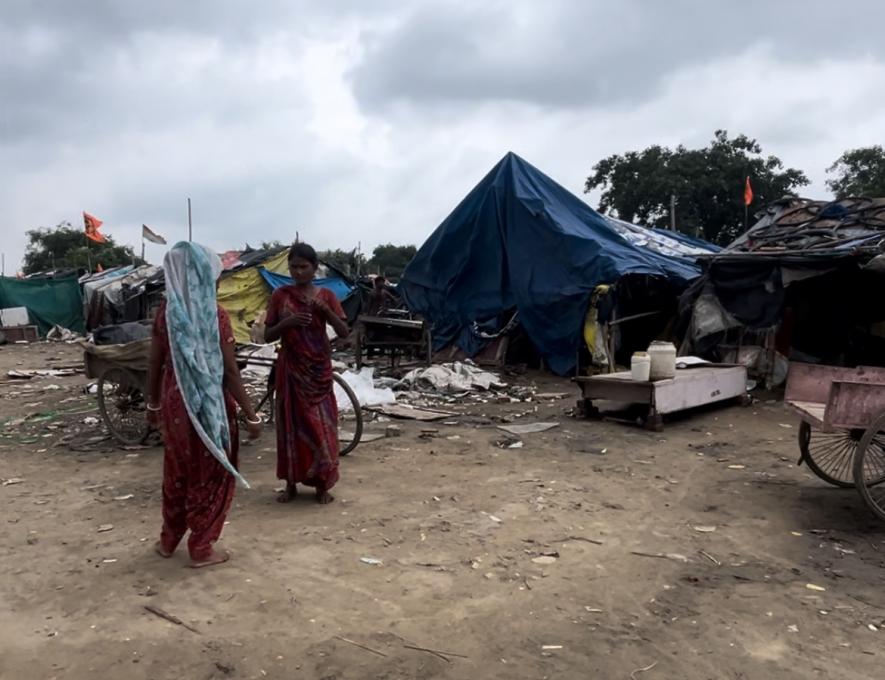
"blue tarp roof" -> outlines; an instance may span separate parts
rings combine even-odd
[[[347,283],[344,279],[338,278],[319,278],[312,281],[315,285],[329,289],[335,294],[338,300],[342,300],[349,296],[353,290],[353,286]],[[275,290],[280,287],[294,283],[290,277],[268,271],[263,267],[259,267],[259,271],[264,280],[270,286],[271,290]]]
[[[423,245],[404,272],[399,288],[411,310],[431,321],[435,347],[440,348],[454,342],[469,352],[467,337],[474,322],[486,322],[516,307],[521,323],[552,370],[563,375],[574,367],[582,325],[593,289],[599,284],[613,283],[626,274],[656,275],[683,286],[701,273],[692,256],[668,256],[655,251],[652,246],[634,245],[614,223],[517,155],[509,152],[449,215]],[[634,242],[639,229],[660,238],[661,234],[630,225]],[[685,246],[685,241],[673,240],[669,244],[678,249]]]

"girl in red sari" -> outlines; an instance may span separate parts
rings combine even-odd
[[[330,342],[325,327],[330,324],[340,338],[348,334],[345,314],[334,294],[313,284],[319,260],[313,247],[297,242],[289,252],[289,268],[294,284],[277,289],[272,296],[267,313],[265,337],[267,343],[283,340],[276,367],[277,461],[277,478],[286,481],[286,488],[279,497],[279,502],[288,502],[296,496],[299,483],[315,488],[317,501],[323,505],[334,500],[329,491],[339,479],[338,467],[339,447],[337,430],[338,414],[333,388]]]
[[[170,558],[189,529],[188,548],[192,567],[204,567],[228,561],[229,553],[212,548],[222,531],[234,495],[238,448],[237,403],[244,410],[250,439],[259,437],[261,421],[256,415],[241,381],[234,353],[234,339],[228,314],[216,304],[215,284],[222,267],[219,258],[206,248],[193,243],[179,243],[171,250],[164,261],[167,300],[157,312],[154,324],[149,374],[147,407],[149,422],[155,426],[163,425],[165,451],[163,468],[162,525],[160,540],[154,549],[164,558]]]

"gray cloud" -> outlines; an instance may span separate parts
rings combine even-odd
[[[822,2],[585,2],[438,2],[269,0],[263,3],[160,0],[151,4],[106,0],[6,1],[0,20],[0,200],[7,263],[21,257],[26,229],[78,218],[84,208],[104,219],[108,233],[137,247],[142,221],[173,239],[185,234],[185,196],[193,197],[197,237],[220,249],[271,239],[290,240],[296,228],[319,247],[368,247],[387,241],[420,243],[506,150],[515,150],[578,193],[595,159],[652,143],[703,145],[718,126],[758,136],[765,149],[810,172],[821,192],[820,171],[848,146],[880,142],[885,133],[885,65],[877,31],[883,12],[876,3],[842,2],[837,13]]]
[[[390,28],[363,36],[367,56],[350,74],[360,101],[368,110],[379,110],[397,102],[434,105],[444,102],[522,101],[548,107],[594,105],[645,101],[659,93],[664,78],[682,68],[740,54],[753,46],[767,45],[778,60],[789,62],[885,54],[879,28],[885,17],[885,5],[869,0],[849,0],[835,5],[827,0],[747,0],[739,2],[624,0],[619,2],[554,0],[544,3],[514,2],[464,3],[441,2],[424,4]]]

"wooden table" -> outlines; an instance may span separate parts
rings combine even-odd
[[[599,408],[592,402],[600,400],[647,405],[648,411],[645,427],[659,432],[662,428],[664,415],[737,398],[746,399],[747,372],[745,367],[731,364],[702,364],[677,370],[674,378],[647,382],[633,381],[630,371],[586,377],[581,375],[575,379],[581,389],[586,413],[591,417],[599,417]]]

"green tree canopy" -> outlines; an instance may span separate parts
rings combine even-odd
[[[828,188],[839,198],[851,196],[885,197],[885,150],[879,145],[854,149],[844,152],[837,161],[827,169],[827,173],[835,173],[836,177],[827,181]]]
[[[83,230],[72,227],[70,223],[64,222],[53,228],[38,228],[27,232],[28,241],[25,253],[23,271],[26,275],[54,269],[68,268],[81,269],[96,268],[99,264],[104,268],[133,264],[144,264],[130,246],[117,245],[111,236],[105,236],[106,242],[101,244],[92,242],[86,238]]]
[[[416,247],[412,245],[402,246],[398,246],[391,244],[377,246],[374,250],[372,258],[369,261],[369,266],[375,273],[384,275],[390,278],[399,279],[407,265],[414,257],[417,251]]]
[[[787,195],[794,195],[797,187],[810,183],[802,171],[784,166],[781,160],[774,156],[762,157],[762,148],[756,140],[742,134],[730,139],[725,130],[717,130],[710,145],[699,149],[689,149],[681,145],[673,149],[657,145],[645,149],[607,157],[593,166],[594,173],[586,179],[585,192],[602,188],[599,210],[604,213],[613,212],[622,220],[655,227],[669,227],[671,195],[676,197],[676,224],[679,231],[725,245],[744,230],[744,205],[743,201],[745,178],[749,176],[754,196],[750,210]]]
[[[356,277],[360,274],[365,273],[367,264],[366,258],[355,250],[351,251],[346,251],[339,249],[318,252],[318,257],[321,261],[333,266],[352,277]]]

